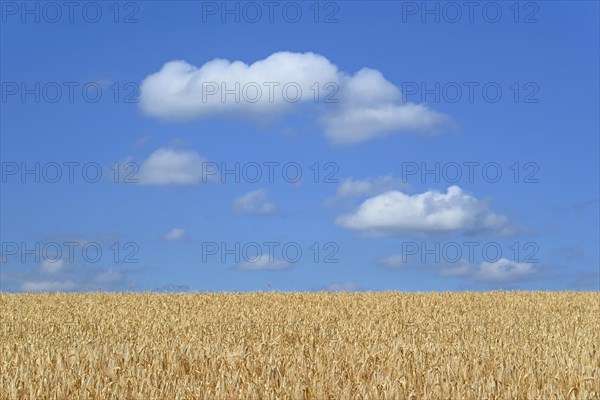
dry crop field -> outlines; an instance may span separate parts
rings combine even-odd
[[[116,294],[1,294],[0,365],[0,398],[8,399],[347,399],[600,399],[600,294],[596,292],[503,292],[410,294],[388,292],[380,293]]]

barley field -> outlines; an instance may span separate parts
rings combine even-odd
[[[370,293],[267,293],[203,294],[100,294],[1,294],[0,363],[0,398],[8,399],[405,399],[600,399],[600,294],[596,292],[482,292],[409,294],[394,292]]]

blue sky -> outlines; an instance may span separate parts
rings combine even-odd
[[[459,2],[281,2],[271,12],[264,2],[245,3],[187,2],[80,2],[71,10],[61,2],[2,2],[1,49],[1,225],[2,257],[0,284],[4,291],[171,290],[212,291],[286,290],[374,290],[439,291],[507,289],[599,290],[599,11],[598,2],[482,2],[471,11]]]

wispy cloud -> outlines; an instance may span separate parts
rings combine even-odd
[[[35,292],[41,292],[64,291],[70,291],[76,288],[75,283],[71,281],[24,281],[21,287],[22,291]]]
[[[184,241],[188,239],[188,236],[186,230],[182,228],[172,228],[172,229],[168,231],[164,236],[163,234],[162,240],[167,241]]]
[[[341,282],[337,283],[332,283],[325,285],[322,289],[329,292],[354,292],[363,291],[367,290],[362,286],[351,282]]]
[[[42,262],[41,269],[44,272],[50,274],[54,274],[59,272],[64,268],[65,264],[63,260],[61,259],[57,259],[59,260],[45,260]]]
[[[465,261],[453,265],[447,264],[442,266],[439,273],[444,276],[450,276],[463,278],[469,280],[490,283],[515,283],[530,280],[539,276],[539,270],[533,263],[517,262],[504,258],[502,258],[494,262],[469,263]]]
[[[563,206],[555,207],[554,211],[561,213],[567,213],[571,212],[580,213],[585,211],[590,208],[596,208],[596,211],[600,205],[600,198],[592,198],[575,203],[567,206]]]
[[[242,213],[266,215],[271,214],[276,211],[276,205],[268,200],[268,190],[262,188],[247,193],[235,199],[231,206],[233,211]]]
[[[368,196],[380,194],[388,191],[400,189],[407,189],[411,186],[390,174],[373,178],[355,179],[351,177],[344,180],[338,185],[335,196],[337,198],[348,198],[353,199]]]
[[[233,269],[240,270],[248,270],[252,271],[261,270],[284,270],[292,268],[292,264],[286,261],[277,259],[266,254],[263,254],[255,258],[257,260],[251,260],[240,263],[233,266]]]

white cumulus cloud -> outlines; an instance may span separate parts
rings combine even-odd
[[[297,97],[293,86],[299,85],[302,94],[300,101],[312,100],[314,98],[310,87],[316,82],[337,82],[338,76],[337,67],[324,57],[313,53],[277,52],[263,60],[259,60],[249,65],[241,61],[231,61],[224,59],[214,59],[199,67],[194,66],[182,60],[169,61],[159,71],[146,77],[140,87],[140,105],[143,111],[152,116],[169,119],[186,119],[230,112],[261,113],[269,113],[290,105],[292,100]],[[287,84],[291,85],[284,89]]]
[[[209,181],[205,172],[205,167],[207,160],[194,151],[188,150],[180,150],[168,148],[159,148],[150,155],[141,165],[138,173],[136,176],[140,184],[149,185],[195,185]]]
[[[264,215],[273,213],[275,211],[276,207],[274,203],[268,201],[268,191],[263,188],[249,192],[242,196],[235,199],[232,205],[232,209],[237,212],[253,214],[260,214]]]
[[[467,194],[459,186],[450,186],[445,194],[434,190],[410,196],[399,191],[390,191],[365,200],[352,214],[336,217],[336,223],[342,227],[363,232],[374,235],[388,235],[414,233],[457,232],[472,233],[483,231],[490,231],[500,234],[504,234],[509,232],[508,222],[506,217],[496,214],[489,210],[485,203]]]
[[[256,117],[271,116],[292,109],[295,105],[312,102],[323,104],[326,108],[319,119],[325,134],[331,142],[338,144],[353,144],[397,132],[415,132],[429,134],[452,125],[451,119],[446,115],[429,109],[426,105],[403,102],[400,90],[376,69],[363,68],[353,75],[340,70],[324,56],[309,52],[301,53],[281,51],[250,64],[222,59],[214,59],[198,67],[181,60],[166,62],[159,71],[147,76],[140,85],[140,108],[148,115],[164,119],[178,120],[226,115],[244,115]]]

